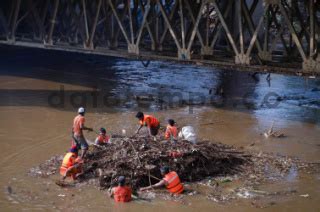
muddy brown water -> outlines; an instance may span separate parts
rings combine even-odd
[[[124,128],[129,136],[138,126],[134,116],[137,110],[143,110],[156,115],[164,125],[166,119],[174,118],[180,126],[187,125],[194,126],[200,138],[213,140],[251,150],[271,152],[298,157],[309,162],[319,162],[320,155],[320,80],[272,74],[270,82],[266,80],[267,75],[261,73],[254,76],[245,72],[223,72],[219,70],[161,62],[153,62],[145,69],[141,62],[113,58],[28,49],[15,48],[2,46],[0,50],[0,135],[1,143],[0,166],[0,211],[86,211],[90,210],[103,211],[213,211],[256,211],[255,199],[238,199],[222,204],[207,200],[205,191],[198,195],[185,197],[182,202],[157,199],[150,202],[135,201],[124,205],[116,205],[101,191],[89,186],[62,189],[56,186],[51,179],[30,177],[27,173],[30,168],[39,164],[54,155],[64,154],[70,144],[70,131],[72,120],[76,113],[76,108],[81,104],[85,104],[88,111],[86,118],[88,125],[97,129],[103,126],[109,132],[119,134]],[[296,190],[294,194],[278,197],[264,197],[259,200],[265,211],[320,211],[320,175],[291,172],[284,180],[263,185],[258,189],[268,191],[281,191]],[[285,133],[286,137],[281,139],[266,139],[260,134],[269,129],[273,121],[275,129]],[[234,189],[238,184],[234,182],[226,185],[226,189]],[[92,141],[96,135],[88,133],[86,137]],[[137,95],[145,100],[136,100]],[[299,196],[307,193],[308,197]]]

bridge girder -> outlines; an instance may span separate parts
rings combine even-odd
[[[302,1],[296,0],[253,0],[249,1],[241,0],[108,0],[3,0],[0,6],[0,43],[15,45],[25,45],[46,48],[53,48],[110,55],[116,52],[133,56],[142,57],[153,54],[153,58],[164,56],[168,59],[203,62],[211,61],[216,62],[223,61],[227,64],[243,66],[253,65],[264,68],[268,67],[272,69],[291,67],[307,74],[320,74],[320,58],[319,54],[320,38],[320,3],[315,0]]]

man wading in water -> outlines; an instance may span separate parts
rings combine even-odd
[[[170,193],[175,195],[180,194],[184,191],[184,188],[177,173],[175,171],[171,171],[170,172],[169,167],[165,166],[161,168],[160,171],[163,177],[163,179],[157,183],[153,185],[151,185],[147,187],[140,188],[140,191],[144,191],[149,190],[153,188],[159,188],[165,186]]]
[[[109,190],[108,193],[109,197],[114,197],[115,202],[130,202],[132,198],[131,195],[132,195],[132,191],[131,187],[125,185],[126,181],[124,176],[120,176],[118,179],[118,187],[115,187]]]
[[[85,113],[85,109],[82,107],[81,106],[78,110],[78,115],[74,118],[72,132],[72,136],[77,145],[77,146],[80,150],[81,147],[82,152],[80,157],[81,157],[83,160],[88,149],[88,144],[83,134],[83,130],[93,131],[93,129],[91,128],[85,127],[84,122],[85,124],[85,119],[84,117]]]

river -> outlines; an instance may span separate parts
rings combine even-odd
[[[271,74],[269,80],[267,74],[252,74],[245,72],[226,71],[210,68],[166,62],[153,61],[145,68],[140,61],[81,54],[13,47],[0,46],[0,138],[1,142],[0,169],[0,211],[86,211],[90,210],[101,211],[213,211],[254,211],[258,209],[252,205],[252,199],[238,199],[226,204],[220,204],[211,201],[201,194],[184,198],[183,203],[156,199],[151,202],[143,202],[135,201],[125,205],[115,205],[112,200],[106,197],[105,192],[86,186],[62,189],[55,185],[52,179],[34,178],[28,175],[28,170],[55,155],[63,154],[70,147],[70,132],[73,118],[79,106],[86,106],[86,124],[96,129],[104,126],[109,133],[120,134],[124,128],[128,135],[132,134],[138,125],[134,115],[139,110],[156,115],[163,124],[170,118],[175,119],[179,126],[188,125],[194,126],[200,138],[211,140],[255,151],[262,151],[297,157],[307,162],[320,162],[320,80],[316,78],[308,78]],[[297,193],[284,197],[267,199],[265,211],[320,211],[320,174],[293,173],[285,181],[264,185],[264,189],[278,191],[294,189]],[[262,134],[269,129],[274,121],[274,129],[285,133],[285,138],[265,138]],[[86,137],[92,141],[96,135],[88,133]]]

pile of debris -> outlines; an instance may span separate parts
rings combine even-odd
[[[87,168],[83,179],[87,179],[99,177],[99,186],[102,188],[108,188],[116,182],[117,176],[123,175],[132,180],[131,184],[134,189],[157,182],[161,177],[159,168],[164,165],[168,166],[173,170],[177,171],[182,181],[187,182],[191,182],[203,179],[210,176],[224,175],[231,175],[241,172],[241,165],[251,162],[251,156],[232,147],[221,144],[213,143],[206,141],[193,144],[186,141],[181,141],[174,144],[170,142],[155,142],[145,137],[133,138],[122,137],[124,138],[113,138],[112,144],[101,147],[94,147],[88,154],[88,159]]]
[[[57,180],[56,184],[60,186],[88,185],[95,186],[100,189],[106,189],[116,185],[118,176],[125,175],[135,192],[140,188],[158,182],[162,177],[159,170],[161,166],[168,166],[177,172],[188,191],[186,195],[193,195],[199,192],[195,189],[200,185],[202,190],[209,200],[221,203],[225,203],[233,199],[250,198],[257,200],[262,197],[271,201],[279,196],[295,194],[296,190],[276,191],[277,192],[259,190],[260,185],[281,180],[291,180],[298,176],[299,171],[310,173],[314,172],[319,173],[320,167],[320,163],[316,162],[312,163],[303,162],[296,158],[260,152],[252,152],[219,143],[214,143],[210,141],[203,141],[195,144],[185,141],[179,141],[175,144],[163,141],[152,141],[146,137],[132,137],[112,136],[112,143],[104,146],[91,145],[87,154],[84,165],[84,173],[75,184]],[[31,168],[29,174],[36,177],[47,177],[59,173],[59,169],[63,158],[63,155],[53,157],[37,167]],[[138,194],[141,199],[151,199],[155,197],[155,192],[146,192]],[[168,195],[161,196],[161,191],[158,197],[165,199],[169,198]],[[262,203],[254,202],[256,207],[262,207]],[[174,200],[180,200],[180,198]]]
[[[152,141],[146,137],[129,137],[113,136],[112,143],[104,146],[91,145],[87,154],[84,166],[84,174],[80,177],[79,182],[87,184],[92,184],[102,189],[108,188],[117,184],[117,180],[118,176],[122,175],[126,176],[134,190],[158,182],[162,177],[159,170],[161,166],[169,166],[171,170],[175,170],[179,175],[183,182],[199,182],[208,179],[217,179],[220,177],[235,177],[243,180],[245,186],[255,186],[267,181],[275,181],[293,175],[298,171],[303,170],[311,171],[312,169],[319,170],[319,163],[314,164],[304,163],[295,158],[293,158],[260,152],[260,153],[249,152],[219,143],[215,143],[208,141],[203,141],[195,144],[185,141],[180,141],[175,144],[170,142],[158,141]],[[63,156],[54,156],[51,159],[40,165],[31,169],[29,173],[33,176],[47,177],[59,172],[59,169]]]
[[[84,170],[86,172],[81,176],[80,181],[84,182],[95,181],[98,186],[102,189],[115,185],[118,176],[123,175],[129,179],[134,190],[143,186],[147,186],[158,181],[162,177],[159,170],[161,166],[169,166],[171,170],[175,170],[179,175],[183,182],[192,182],[205,179],[210,176],[223,176],[237,174],[241,173],[244,165],[251,163],[251,155],[230,146],[218,143],[214,143],[207,141],[203,141],[196,144],[192,144],[186,141],[180,141],[175,144],[168,142],[156,142],[152,141],[146,137],[138,137],[132,138],[117,136],[113,136],[112,143],[104,146],[91,146],[87,154]],[[30,170],[30,175],[45,177],[59,172],[59,168],[61,164],[62,156],[55,156],[46,162]]]

